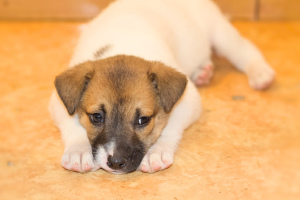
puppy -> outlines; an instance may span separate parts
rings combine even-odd
[[[246,74],[252,87],[259,90],[267,88],[271,83],[274,77],[274,72],[254,45],[240,35],[222,15],[216,5],[208,0],[191,0],[187,1],[177,0],[121,0],[113,3],[97,17],[85,26],[70,64],[70,68],[58,76],[55,81],[56,91],[52,95],[49,108],[54,121],[61,132],[65,148],[61,163],[65,169],[81,172],[95,171],[101,168],[111,173],[120,174],[132,172],[138,170],[150,173],[165,169],[172,165],[174,153],[184,130],[198,118],[201,112],[200,98],[195,86],[208,84],[213,74],[213,64],[211,60],[211,48],[232,62],[238,69]]]

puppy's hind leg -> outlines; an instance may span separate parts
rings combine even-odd
[[[140,165],[140,170],[144,172],[151,173],[168,168],[172,165],[174,153],[180,140],[182,136],[183,131],[195,121],[197,120],[201,113],[201,102],[199,94],[194,85],[189,81],[185,92],[181,100],[179,100],[171,112],[170,117],[166,126],[163,130],[160,136],[156,142],[148,151],[144,157]]]
[[[214,65],[212,61],[210,59],[206,61],[200,66],[200,67],[196,69],[191,76],[191,80],[193,81],[195,85],[199,87],[205,85],[209,84],[211,79],[213,76]]]
[[[272,83],[275,74],[273,69],[269,66],[260,52],[251,42],[241,36],[238,32],[224,17],[219,14],[213,26],[211,39],[213,47],[216,49],[217,53],[221,54],[227,58],[241,71],[245,73],[248,77],[250,86],[254,88],[260,90],[265,89]]]

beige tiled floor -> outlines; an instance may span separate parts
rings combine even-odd
[[[48,100],[52,90],[54,77],[66,68],[78,36],[79,22],[39,22],[35,23],[25,22],[0,22],[0,199],[104,199],[160,199],[169,200],[206,199],[270,199],[275,200],[300,199],[300,23],[271,23],[237,22],[233,23],[241,32],[259,46],[270,63],[277,71],[276,83],[266,92],[253,91],[248,85],[245,77],[221,59],[216,60],[217,65],[216,74],[210,86],[198,89],[203,99],[203,113],[199,120],[187,130],[176,154],[174,165],[169,169],[153,174],[147,174],[136,172],[126,175],[113,175],[101,170],[86,174],[80,174],[64,170],[60,165],[60,159],[63,152],[63,147],[59,133],[50,120],[47,109]]]

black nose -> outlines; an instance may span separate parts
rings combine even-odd
[[[121,169],[126,165],[127,159],[123,157],[112,156],[110,155],[109,154],[108,159],[107,165],[112,169]]]

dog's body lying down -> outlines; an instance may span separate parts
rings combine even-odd
[[[211,47],[215,49],[217,53],[227,58],[241,71],[247,75],[251,86],[256,89],[264,89],[271,83],[274,77],[274,73],[256,47],[240,35],[224,18],[216,6],[208,0],[191,0],[187,1],[177,0],[121,0],[112,4],[84,28],[73,57],[70,64],[71,68],[57,77],[55,83],[57,91],[52,95],[50,105],[50,112],[61,133],[65,145],[65,149],[62,159],[62,165],[65,169],[81,172],[94,171],[101,168],[113,173],[128,173],[138,169],[144,172],[155,172],[169,167],[173,162],[173,155],[184,130],[198,118],[201,112],[200,98],[195,86],[207,84],[212,76],[213,65],[211,61]]]

